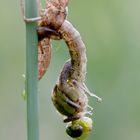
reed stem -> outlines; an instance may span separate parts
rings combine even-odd
[[[26,23],[26,84],[27,102],[27,139],[30,140],[39,140],[39,131],[38,112],[38,96],[37,94],[38,84],[37,73],[38,75],[37,63],[38,59],[37,52],[37,35],[36,31],[37,23],[33,22],[28,22],[30,23]],[[37,17],[37,5],[36,0],[25,0],[25,15],[28,19],[29,18]]]

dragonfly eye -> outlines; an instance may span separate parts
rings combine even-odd
[[[73,138],[77,138],[79,140],[84,140],[89,132],[92,130],[92,119],[88,117],[83,117],[79,119],[68,123],[67,127],[66,128],[66,132],[69,136]]]
[[[69,136],[73,138],[77,138],[81,136],[83,132],[83,127],[79,125],[72,125],[72,122],[71,124],[67,126],[66,131],[66,132]]]

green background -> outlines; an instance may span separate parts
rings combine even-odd
[[[88,140],[140,140],[140,59],[140,0],[71,0],[69,4],[69,14],[68,18],[79,31],[86,45],[88,62],[87,67],[87,74],[86,83],[90,90],[94,92],[104,100],[100,103],[96,102],[96,100],[90,97],[90,105],[94,107],[94,114],[92,117],[94,121],[94,129],[87,139]],[[21,94],[24,87],[24,80],[21,75],[25,72],[25,26],[22,20],[21,12],[19,4],[19,0],[7,1],[2,0],[0,6],[0,140],[26,140],[26,102],[22,99]],[[68,51],[63,41],[54,41],[53,43],[51,63],[47,73],[39,83],[39,96],[40,140],[70,140],[72,139],[65,134],[65,125],[62,121],[62,117],[56,111],[51,101],[50,95],[55,84],[60,71],[64,63],[69,57]]]

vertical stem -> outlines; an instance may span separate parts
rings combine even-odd
[[[38,81],[37,76],[38,72],[37,65],[37,37],[36,28],[37,24],[34,22],[29,22],[31,23],[26,23],[26,84],[27,102],[27,136],[28,140],[39,140],[39,132],[38,113],[38,105],[37,88]],[[36,0],[25,0],[25,14],[27,18],[37,17],[37,5]]]

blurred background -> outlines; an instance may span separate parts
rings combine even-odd
[[[90,90],[94,92],[104,100],[100,104],[94,98],[90,98],[90,105],[94,107],[94,115],[92,116],[94,123],[94,129],[87,138],[87,140],[140,140],[140,59],[140,7],[139,9],[140,1],[138,0],[88,0],[84,1],[78,0],[70,1],[69,6],[69,14],[68,18],[81,34],[82,37],[86,45],[88,62],[87,67],[87,74],[86,83]],[[24,80],[21,75],[25,72],[25,25],[22,19],[21,12],[19,4],[19,0],[15,0],[11,1],[1,1],[0,8],[0,140],[26,140],[26,103],[21,96],[24,86]],[[63,41],[53,41],[52,56],[51,63],[47,73],[39,83],[39,96],[40,140],[70,140],[72,139],[65,134],[65,125],[62,121],[62,117],[57,113],[51,101],[50,95],[55,84],[60,71],[64,63],[69,57],[68,51]]]

